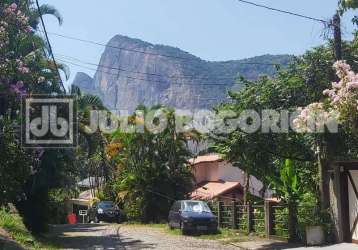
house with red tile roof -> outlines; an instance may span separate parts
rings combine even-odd
[[[222,201],[243,200],[244,186],[246,182],[246,175],[244,171],[237,167],[233,166],[230,162],[226,161],[218,154],[208,154],[190,159],[189,162],[192,168],[192,172],[194,176],[195,184],[195,189],[190,194],[190,199],[207,200],[218,200]],[[263,198],[271,198],[273,194],[269,191],[263,193],[262,191],[264,187],[263,183],[254,176],[249,176],[249,191],[252,195]]]

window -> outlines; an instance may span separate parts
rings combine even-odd
[[[211,213],[211,211],[207,204],[205,202],[199,201],[187,201],[185,202],[184,203],[184,207],[183,211],[190,212],[207,212]]]
[[[106,202],[106,201],[104,202],[100,202],[98,205],[98,207],[104,209],[108,208],[112,208],[114,207],[114,203],[110,201]]]

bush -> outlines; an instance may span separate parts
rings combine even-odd
[[[22,221],[22,217],[20,215],[7,212],[4,208],[0,208],[0,228],[4,229],[10,234],[11,238],[17,242],[21,245],[26,249],[56,249],[56,247],[47,244],[42,242],[39,242],[38,239],[31,235],[31,234],[26,228]]]

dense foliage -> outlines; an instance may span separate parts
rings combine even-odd
[[[112,138],[112,143],[108,145],[108,152],[116,166],[116,172],[110,190],[115,193],[122,202],[128,218],[132,220],[138,220],[146,222],[152,221],[165,220],[168,214],[169,209],[173,201],[181,199],[191,190],[192,184],[191,171],[186,163],[190,155],[187,149],[187,135],[175,131],[175,121],[173,111],[166,108],[154,109],[142,109],[143,114],[155,113],[159,111],[166,115],[168,123],[165,129],[156,133],[148,132],[147,127],[143,127],[143,131],[129,134],[119,131],[113,134]],[[143,119],[132,117],[132,125],[143,124]]]
[[[51,14],[62,24],[62,18],[56,9],[48,5],[40,5],[40,13],[31,1],[20,0],[22,1],[0,1],[0,50],[1,54],[0,61],[0,189],[1,193],[0,206],[5,206],[9,203],[15,203],[19,211],[23,216],[26,226],[34,232],[45,231],[50,217],[53,217],[53,202],[59,202],[59,197],[63,197],[61,202],[69,198],[69,193],[76,193],[75,183],[88,174],[85,170],[77,168],[77,164],[81,161],[83,155],[97,151],[98,144],[96,140],[99,134],[91,135],[85,134],[82,138],[79,150],[65,149],[44,149],[40,147],[33,149],[25,149],[21,146],[20,137],[20,125],[21,119],[20,102],[23,95],[48,94],[65,94],[61,86],[57,66],[67,78],[68,72],[67,67],[60,64],[56,66],[50,58],[47,45],[37,31],[41,15]],[[72,90],[72,94],[78,96],[79,106],[80,122],[86,122],[89,110],[103,106],[97,97],[83,96],[79,91]],[[65,189],[68,195],[60,195]],[[64,221],[64,217],[59,220]]]
[[[254,175],[263,181],[267,187],[276,190],[276,195],[291,206],[291,215],[295,213],[297,205],[304,202],[308,194],[313,194],[314,200],[310,199],[310,204],[319,207],[321,194],[320,185],[320,179],[324,178],[319,167],[322,163],[322,158],[331,161],[339,159],[353,159],[357,158],[356,136],[354,131],[347,126],[339,126],[339,133],[329,133],[324,129],[318,133],[300,133],[294,126],[288,127],[286,133],[264,132],[262,127],[254,133],[246,133],[238,129],[227,135],[214,136],[215,145],[214,149],[224,154],[227,158],[246,170],[248,174]],[[331,43],[306,52],[303,56],[297,57],[289,67],[280,71],[277,76],[271,79],[264,77],[255,82],[246,82],[246,86],[242,91],[230,93],[231,101],[216,108],[217,112],[230,111],[239,114],[245,110],[254,110],[261,114],[261,121],[269,118],[262,116],[262,110],[268,109],[278,111],[298,112],[295,117],[300,114],[299,118],[312,116],[322,110],[323,118],[327,119],[339,111],[341,119],[347,120],[356,125],[356,119],[357,107],[355,90],[356,76],[350,69],[357,69],[357,64],[354,60],[354,56],[357,52],[357,37],[351,42],[344,42],[343,47],[343,56],[350,66],[342,62],[335,64],[341,82],[336,82],[333,47]],[[285,176],[281,167],[286,158],[294,161],[296,176],[289,184],[283,185],[282,178]],[[300,188],[293,192],[293,185],[298,182]],[[293,125],[300,125],[301,121],[296,119]],[[289,219],[298,222],[294,216]],[[310,132],[308,129],[300,132]],[[326,152],[320,152],[323,147]],[[292,231],[291,239],[295,235]],[[282,193],[283,188],[287,191]]]
[[[65,200],[77,195],[76,182],[87,177],[104,178],[106,185],[92,187],[93,196],[103,199],[113,199],[120,203],[129,220],[155,222],[166,219],[170,206],[174,200],[184,199],[193,187],[192,173],[186,162],[191,156],[188,150],[188,141],[199,137],[195,132],[176,132],[176,118],[174,110],[162,107],[146,108],[140,107],[135,111],[143,116],[129,116],[129,127],[132,133],[121,130],[106,136],[99,131],[91,131],[89,126],[91,111],[105,109],[99,98],[83,94],[75,86],[68,91],[78,99],[79,145],[76,149],[44,149],[40,147],[32,150],[22,148],[18,134],[21,120],[20,105],[21,96],[25,94],[63,94],[56,65],[50,60],[46,43],[38,34],[39,12],[32,8],[29,1],[21,0],[14,3],[6,0],[0,3],[0,207],[14,202],[22,215],[26,226],[35,233],[44,231],[48,222],[64,222],[65,211],[54,212]],[[263,127],[251,133],[237,128],[227,134],[216,131],[208,138],[213,141],[213,150],[222,154],[231,162],[245,171],[246,175],[244,204],[253,198],[247,195],[249,188],[249,176],[254,175],[264,183],[263,196],[267,188],[274,191],[275,196],[288,205],[289,231],[292,240],[298,235],[297,222],[304,223],[303,218],[297,218],[297,212],[301,204],[319,207],[321,202],[324,162],[342,159],[358,159],[357,139],[358,117],[357,101],[358,93],[358,65],[356,56],[358,52],[358,34],[352,41],[343,43],[343,61],[335,62],[333,42],[329,41],[326,45],[315,48],[296,58],[285,56],[263,56],[245,62],[262,64],[254,67],[235,62],[229,64],[217,62],[209,63],[193,58],[194,63],[186,66],[185,71],[193,75],[200,71],[210,76],[234,77],[238,72],[250,79],[256,79],[258,70],[267,74],[254,82],[240,78],[237,83],[244,88],[230,92],[228,101],[215,108],[215,112],[236,114],[231,119],[248,110],[258,111],[262,120],[273,118],[262,115],[264,110],[273,110],[280,113],[282,118],[289,112],[299,111],[292,128],[279,124],[285,133],[278,133]],[[333,134],[323,130],[315,134],[304,126],[309,118],[322,111],[323,118],[320,123],[338,113],[340,123],[338,133]],[[160,123],[158,112],[166,116],[167,122],[165,129],[150,132],[143,117],[152,116],[153,125]],[[357,1],[341,0],[340,5],[340,14],[358,7]],[[57,10],[47,5],[42,5],[40,13],[54,15],[61,25],[62,19]],[[169,55],[184,57],[188,55],[181,51],[163,46],[157,46]],[[286,68],[280,69],[275,76],[276,68],[271,65],[262,65],[273,62],[285,65],[292,63]],[[315,217],[320,218],[328,211],[316,212]],[[66,66],[58,65],[66,75]]]

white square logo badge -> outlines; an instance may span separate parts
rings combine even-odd
[[[36,148],[40,146],[46,148],[60,148],[77,147],[77,132],[78,134],[76,107],[76,99],[70,96],[32,96],[30,97],[24,97],[22,105],[22,146],[29,148]]]

